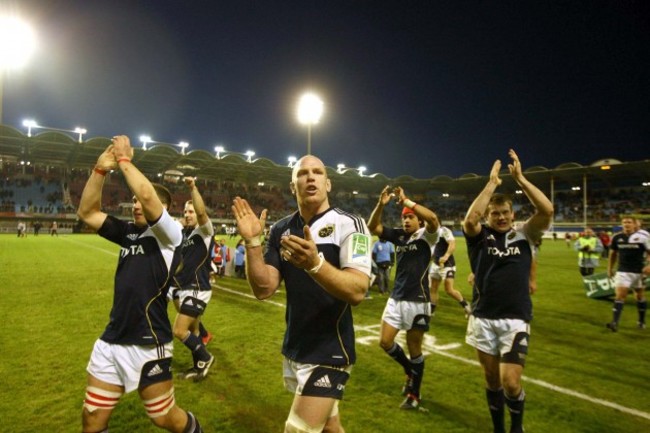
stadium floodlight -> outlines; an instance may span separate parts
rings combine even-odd
[[[3,121],[3,112],[2,105],[3,95],[3,76],[5,70],[21,68],[26,64],[36,47],[36,38],[33,29],[26,22],[15,16],[0,16],[0,125]]]
[[[294,156],[289,156],[288,159],[288,166],[291,168],[293,168],[294,164],[297,162],[297,158]]]
[[[87,132],[88,131],[84,128],[80,127],[75,127],[74,132],[78,134],[79,134],[78,141],[80,143],[82,143],[83,134],[86,134]]]
[[[152,142],[152,138],[148,135],[141,135],[139,138],[139,139],[142,143],[142,150],[147,150],[147,144]]]
[[[38,127],[38,125],[36,121],[32,119],[25,119],[27,120],[23,120],[23,126],[27,127],[27,136],[30,137],[31,137],[31,129],[34,128]]]
[[[214,148],[216,159],[221,159],[221,152],[222,154],[225,150],[225,149],[222,145],[218,145],[214,147]]]
[[[300,98],[298,106],[298,119],[300,123],[306,125],[308,134],[307,141],[307,154],[311,156],[311,127],[319,122],[324,110],[324,105],[322,100],[315,93],[307,92]]]
[[[365,166],[359,166],[357,170],[358,170],[360,176],[363,176],[363,173],[367,170]]]
[[[572,191],[579,191],[582,189],[578,186],[574,186],[570,189],[572,189]]]
[[[523,191],[519,189],[518,188],[515,192],[515,194],[519,195],[524,193],[523,192]]]
[[[346,168],[345,164],[341,163],[340,163],[338,164],[337,165],[337,172],[339,173],[343,173],[344,169]]]
[[[448,198],[450,196],[449,193],[442,193],[442,197],[444,198]]]
[[[178,145],[181,147],[181,154],[184,155],[185,155],[185,150],[188,146],[189,148],[189,143],[184,141],[180,141]]]
[[[251,150],[247,150],[245,153],[245,154],[247,157],[247,162],[252,163],[252,158],[255,154],[255,152]]]

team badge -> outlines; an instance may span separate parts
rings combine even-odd
[[[516,232],[512,232],[508,234],[507,239],[510,240],[514,239],[517,235],[517,233]]]
[[[324,237],[328,237],[332,235],[334,231],[334,226],[333,224],[329,224],[319,230],[318,232],[318,236],[324,238]]]

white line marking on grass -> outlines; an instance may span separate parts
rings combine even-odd
[[[218,289],[229,293],[238,295],[253,299],[257,301],[259,301],[253,295],[235,290],[229,289],[219,285],[212,285]],[[259,302],[263,302],[271,304],[282,308],[286,307],[286,305],[278,302],[272,301],[267,299]]]
[[[605,400],[593,397],[586,394],[552,384],[545,381],[532,378],[524,375],[522,379],[526,381],[559,393],[577,398],[596,404],[611,408],[627,414],[650,420],[650,413],[630,408]],[[423,344],[423,353],[428,354],[435,354],[443,356],[468,364],[475,366],[479,366],[479,362],[475,360],[456,355],[448,352],[461,346],[460,342],[439,346],[435,344],[436,340],[434,336],[425,333]],[[377,324],[368,326],[355,326],[355,331],[369,334],[356,338],[357,343],[364,345],[370,345],[378,342],[380,325]],[[214,286],[219,289],[234,294],[256,299],[254,296],[234,290],[228,289],[221,286]],[[396,339],[405,345],[404,333],[399,333]],[[281,307],[286,307],[284,304],[266,300],[265,302]]]
[[[118,253],[114,251],[111,251],[82,242],[78,241],[68,238],[65,239],[65,240],[72,243],[83,246],[87,248],[94,249],[105,253],[114,256],[118,256]]]

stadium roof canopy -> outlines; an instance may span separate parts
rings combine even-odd
[[[156,144],[145,150],[139,147],[135,148],[134,163],[145,173],[151,175],[162,174],[170,170],[214,180],[251,184],[263,182],[284,187],[290,182],[291,169],[285,165],[279,165],[266,158],[259,158],[249,162],[243,154],[227,153],[219,159],[204,150],[196,150],[183,154],[172,144]],[[103,137],[91,138],[80,143],[65,133],[46,131],[30,137],[9,125],[0,125],[0,156],[2,163],[28,161],[32,164],[62,167],[70,169],[88,169],[93,167],[99,155],[110,143],[110,139]],[[538,166],[525,169],[526,178],[543,187],[552,181],[556,190],[569,189],[573,186],[582,186],[585,176],[590,186],[595,189],[635,186],[650,181],[650,160],[624,162],[614,159],[602,159],[587,166],[569,162],[552,169]],[[427,179],[418,179],[405,175],[391,179],[380,173],[361,177],[357,171],[350,169],[339,172],[335,168],[327,167],[328,174],[333,183],[349,191],[355,190],[376,195],[385,185],[400,185],[408,191],[423,193],[436,191],[459,194],[475,193],[482,189],[486,181],[486,175],[466,174],[458,178],[452,178],[444,174]],[[502,172],[505,187],[516,189],[516,185],[505,168]]]

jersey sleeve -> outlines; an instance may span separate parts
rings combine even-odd
[[[124,221],[118,219],[111,215],[107,215],[107,217],[100,228],[97,233],[102,237],[116,244],[121,245],[123,239],[126,234],[128,223]]]
[[[345,234],[341,240],[340,257],[339,257],[341,269],[352,268],[360,271],[369,276],[371,275],[372,260],[371,256],[372,250],[371,246],[372,242],[370,234],[365,221],[359,219],[355,224],[351,223],[344,231]]]
[[[156,237],[161,244],[169,248],[175,247],[181,244],[182,240],[182,230],[180,224],[170,216],[166,209],[163,209],[163,213],[158,221],[150,227]]]

